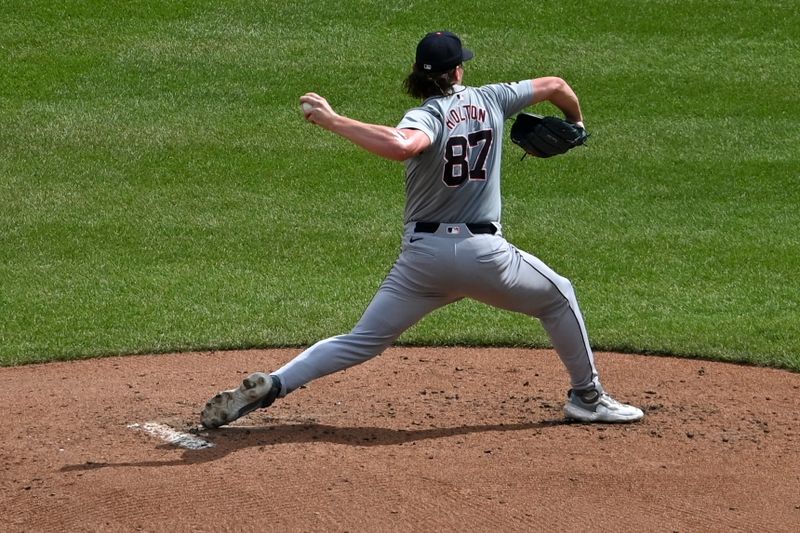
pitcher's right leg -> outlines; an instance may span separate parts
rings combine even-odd
[[[360,320],[350,333],[329,338],[318,342],[304,351],[274,373],[282,382],[281,397],[314,379],[360,364],[380,354],[387,348],[405,331],[430,312],[453,301],[443,296],[422,296],[398,293],[384,284],[365,311]]]
[[[315,379],[362,363],[383,352],[397,337],[431,311],[453,301],[453,298],[432,294],[415,294],[399,291],[389,276],[381,287],[357,324],[350,333],[329,338],[318,342],[301,353],[285,365],[270,375],[258,372],[250,375],[236,388],[216,394],[206,405],[201,414],[201,421],[207,428],[215,428],[233,421],[255,409],[268,406],[276,399]]]

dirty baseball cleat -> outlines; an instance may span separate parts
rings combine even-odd
[[[281,390],[281,382],[277,376],[256,372],[246,377],[238,388],[220,392],[208,401],[201,413],[201,424],[208,429],[214,429],[234,421],[254,410],[270,406],[278,396]]]
[[[626,422],[633,422],[641,419],[644,415],[643,411],[636,407],[618,402],[605,392],[593,388],[582,391],[569,390],[568,400],[564,407],[564,412],[567,418],[583,422],[603,422],[607,423]]]

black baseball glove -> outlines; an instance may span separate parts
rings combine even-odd
[[[546,158],[565,153],[576,146],[583,145],[589,137],[589,133],[581,126],[555,116],[543,116],[522,112],[516,116],[510,132],[511,140],[529,154],[542,158]]]

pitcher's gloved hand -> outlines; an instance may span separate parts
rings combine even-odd
[[[511,140],[529,154],[542,158],[546,158],[562,154],[577,146],[584,145],[590,134],[579,124],[573,123],[555,116],[543,116],[522,112],[517,115],[510,131]]]

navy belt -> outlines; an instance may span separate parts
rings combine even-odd
[[[472,234],[495,234],[497,230],[495,225],[491,223],[467,223],[466,226]],[[414,231],[418,233],[435,233],[441,224],[433,222],[417,222],[415,225]]]

